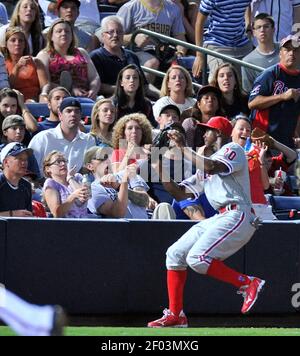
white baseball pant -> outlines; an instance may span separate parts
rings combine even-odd
[[[6,289],[0,283],[0,318],[19,335],[26,336],[49,336],[53,323],[53,316],[54,314],[53,307],[49,306],[38,306],[30,304],[21,299]]]
[[[195,271],[200,274],[206,274],[212,260],[215,259],[223,261],[232,255],[244,246],[251,238],[256,229],[251,224],[254,218],[253,213],[236,210],[231,210],[202,221],[195,225],[167,250],[166,266],[168,270],[184,270],[189,266]]]

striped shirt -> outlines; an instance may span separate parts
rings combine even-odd
[[[199,11],[206,16],[210,16],[210,21],[208,30],[204,33],[205,37],[204,43],[218,46],[229,47],[241,47],[246,45],[249,41],[245,32],[245,20],[244,16],[247,8],[251,3],[251,0],[202,0],[199,7]]]

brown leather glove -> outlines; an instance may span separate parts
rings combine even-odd
[[[258,140],[265,143],[268,147],[269,148],[273,148],[274,146],[274,140],[271,136],[261,129],[259,128],[254,128],[251,134],[251,139],[252,141],[256,141]]]

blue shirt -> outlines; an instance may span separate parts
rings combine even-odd
[[[267,132],[277,140],[291,148],[294,148],[293,138],[300,112],[300,101],[288,100],[290,101],[282,101],[265,110],[253,110],[251,114],[251,118],[253,121],[253,128],[258,127]],[[279,64],[277,64],[267,69],[258,77],[254,83],[253,89],[250,94],[249,103],[258,96],[271,96],[281,94],[292,88],[296,89],[300,87],[300,71],[289,71]]]
[[[47,119],[46,119],[43,121],[38,123],[38,129],[36,133],[34,134],[37,134],[39,132],[50,129],[54,128],[61,122],[59,121],[51,121]]]
[[[4,4],[0,3],[0,24],[3,25],[7,24],[8,22],[8,16],[6,8]]]
[[[244,17],[246,9],[250,4],[252,0],[202,0],[199,7],[199,11],[206,16],[210,16],[210,21],[208,30],[205,33],[205,38],[204,43],[220,46],[229,47],[241,47],[246,45],[249,41],[249,40],[245,33],[245,21]]]
[[[121,70],[125,67],[130,64],[134,64],[138,66],[143,77],[145,85],[147,83],[146,79],[140,65],[138,57],[131,51],[126,49],[122,49],[123,54],[123,58],[121,60],[119,57],[112,54],[103,47],[100,47],[89,54],[97,70],[100,77],[102,83],[112,85],[116,85],[118,75]]]

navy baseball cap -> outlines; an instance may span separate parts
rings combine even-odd
[[[79,100],[74,97],[68,97],[64,98],[60,105],[60,112],[61,112],[67,107],[77,107],[81,109],[81,105],[79,101]]]
[[[176,105],[170,104],[167,105],[163,107],[162,108],[160,111],[160,115],[165,112],[165,111],[169,109],[170,110],[172,110],[176,112],[179,118],[181,117],[181,113],[179,109]]]
[[[1,150],[1,163],[9,156],[16,156],[22,153],[23,152],[28,152],[29,156],[30,155],[33,153],[32,149],[28,148],[22,144],[18,142],[12,142],[8,144]]]
[[[220,89],[216,87],[209,85],[205,85],[207,86],[203,86],[198,90],[197,97],[197,101],[200,101],[201,98],[208,93],[210,93],[210,92],[215,94],[219,100],[221,99],[222,95],[222,93]]]
[[[58,0],[57,3],[57,9],[59,9],[64,2],[72,2],[76,3],[77,7],[79,8],[81,4],[79,0]]]

